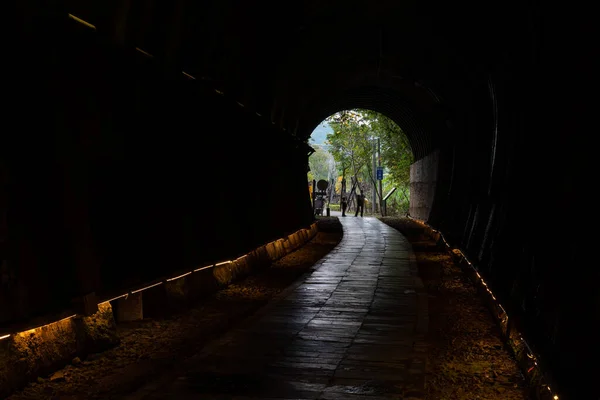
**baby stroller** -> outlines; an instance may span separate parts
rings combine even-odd
[[[325,201],[323,197],[324,196],[317,196],[315,199],[315,211],[314,209],[315,216],[320,215],[318,216],[323,216],[323,210]]]

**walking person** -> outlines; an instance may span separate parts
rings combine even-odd
[[[356,218],[358,215],[360,210],[360,216],[363,217],[364,205],[364,200],[365,198],[363,194],[362,193],[356,195],[356,203],[357,201],[355,216]]]
[[[346,197],[342,197],[341,202],[342,217],[346,216],[345,214],[347,207],[347,202]]]

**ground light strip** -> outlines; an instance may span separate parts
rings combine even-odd
[[[138,293],[143,291],[164,284],[162,283],[173,281],[187,276],[193,273],[223,265],[234,263],[247,257],[249,253],[241,256],[234,260],[228,260],[202,267],[194,269],[193,270],[173,277],[167,278],[160,282],[149,285],[142,288],[130,291],[99,303],[98,305],[104,304],[119,299],[123,298],[127,299],[132,294]],[[65,318],[23,331],[6,334],[0,336],[0,341],[5,340],[13,336],[26,333],[31,333],[35,331],[73,318],[78,314],[74,314]],[[286,238],[282,238],[265,244],[257,248],[262,248],[282,240],[289,240]],[[300,229],[293,234],[303,231],[308,229]]]
[[[29,333],[34,333],[36,330],[66,321],[71,319],[77,315],[75,314],[69,316],[50,323],[33,328],[24,331],[18,332],[16,332],[12,334],[6,334],[2,336],[0,336],[0,340],[4,340],[9,338],[13,336],[24,335],[28,334]]]
[[[455,248],[455,249],[448,243],[443,234],[443,233],[435,229],[423,221],[409,216],[410,219],[428,228],[434,233],[439,234],[447,248],[448,248],[453,252],[457,252],[472,269],[477,277],[478,283],[482,285],[494,301],[496,306],[503,312],[497,316],[503,327],[507,327],[508,315],[476,268],[474,264],[470,262],[462,250]],[[518,340],[526,347],[526,356],[533,362],[533,366],[527,369],[527,373],[530,375],[537,366],[539,370],[537,359],[534,353],[521,334],[517,332]],[[553,392],[549,385],[541,383],[541,386],[547,389],[552,397],[553,400],[559,400],[559,396]],[[508,341],[511,341],[510,332],[507,331],[506,336]],[[544,381],[543,374],[540,373],[540,382]]]

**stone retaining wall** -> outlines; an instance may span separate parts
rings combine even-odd
[[[73,361],[75,357],[83,358],[89,354],[103,351],[120,343],[115,329],[118,322],[166,315],[170,312],[185,307],[200,297],[208,295],[262,268],[267,268],[274,262],[297,249],[313,238],[318,232],[317,224],[313,223],[309,228],[300,230],[286,237],[264,245],[239,258],[188,274],[178,279],[164,280],[162,284],[129,295],[116,300],[99,303],[97,313],[87,317],[72,316],[41,327],[14,334],[0,341],[0,398],[4,398],[27,383],[40,376],[46,376],[62,368]]]
[[[319,230],[315,222],[309,229],[302,229],[284,238],[268,243],[237,259],[215,266],[212,270],[212,276],[215,288],[226,286],[235,281],[249,275],[253,272],[262,268],[266,268],[274,262],[297,249],[313,238]],[[175,288],[177,280],[166,283],[166,289],[169,296],[177,296]],[[195,274],[189,274],[179,280],[191,281]]]
[[[98,311],[93,315],[86,317],[75,316],[38,328],[32,329],[12,335],[7,339],[0,341],[0,398],[5,398],[11,393],[37,377],[49,374],[72,362],[75,357],[83,358],[89,354],[103,351],[118,344],[119,340],[116,333],[116,326],[111,305],[106,302],[98,305]]]

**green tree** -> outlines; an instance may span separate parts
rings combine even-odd
[[[331,153],[319,146],[314,146],[315,152],[309,157],[309,166],[310,170],[308,174],[308,180],[310,181],[314,180],[318,181],[322,179],[330,181],[328,180],[335,177],[335,160]]]
[[[388,193],[394,187],[398,188],[387,201],[388,211],[399,213],[407,213],[409,208],[410,190],[410,166],[414,161],[414,157],[408,139],[400,127],[393,121],[384,115],[370,110],[362,110],[366,119],[368,119],[372,130],[381,140],[381,151],[382,163],[386,171],[385,178],[383,182],[384,188],[384,193]]]
[[[393,121],[387,117],[374,111],[366,110],[361,110],[364,114],[369,123],[372,132],[381,139],[381,156],[388,175],[392,182],[401,185],[408,185],[410,182],[410,166],[414,161],[413,154],[408,139],[400,127]]]
[[[334,132],[326,136],[331,147],[331,152],[338,164],[343,179],[348,173],[363,183],[368,182],[371,189],[377,192],[380,197],[389,192],[394,187],[398,188],[388,200],[388,211],[404,212],[408,210],[410,182],[410,166],[414,161],[408,140],[398,125],[388,118],[381,114],[370,110],[355,109],[336,113],[327,119]],[[373,179],[372,162],[374,144],[377,137],[380,141],[382,164],[386,171],[382,184],[384,193],[378,193],[377,182]]]
[[[372,153],[372,143],[369,139],[369,131],[368,127],[360,114],[352,110],[335,114],[328,119],[328,122],[333,129],[333,133],[327,135],[327,140],[331,147],[331,153],[339,165],[341,174],[343,179],[347,179],[347,174],[364,181],[365,175],[370,164]]]

